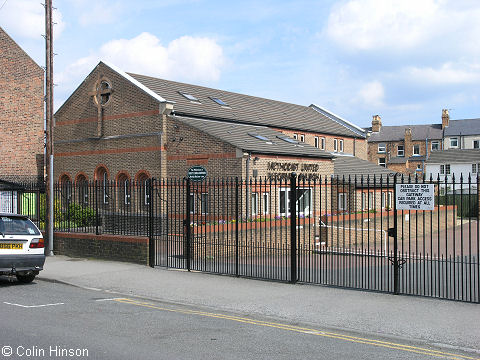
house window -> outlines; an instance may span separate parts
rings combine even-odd
[[[384,143],[379,143],[378,146],[378,153],[385,153],[386,151],[386,144]]]
[[[378,161],[378,165],[384,167],[386,167],[386,159],[384,158],[379,158]]]
[[[314,139],[314,146],[317,148],[319,148],[319,139],[320,138],[316,137]]]
[[[324,137],[323,136],[320,140],[322,141],[320,141],[321,145],[321,149],[324,150],[325,150],[325,143],[326,141]]]
[[[472,164],[472,173],[475,173],[473,174],[477,173],[477,167],[478,169],[477,164]]]
[[[397,156],[400,157],[404,157],[404,145],[398,145],[397,150]]]
[[[364,210],[368,210],[372,209],[374,196],[373,198],[373,192],[368,192],[370,193],[364,192],[362,192],[362,209]]]
[[[338,139],[334,139],[334,152],[337,152],[338,150]]]
[[[385,208],[386,202],[386,197],[387,193],[386,192],[382,192],[381,205],[382,209]]]
[[[347,206],[346,205],[346,194],[344,193],[339,193],[338,196],[338,209],[342,211],[346,210]]]
[[[301,134],[300,136],[300,140],[301,142],[305,142],[305,135]]]
[[[311,195],[312,197],[311,189],[299,188],[297,191],[297,198],[296,203],[297,213],[301,215],[306,215],[310,214],[311,206]],[[282,188],[279,192],[279,214],[286,215],[290,214],[290,206],[291,196],[290,189]]]
[[[416,169],[416,171],[422,171],[422,164],[417,164]]]
[[[480,147],[480,140],[474,140],[473,143],[473,148],[475,149],[479,149]]]
[[[203,193],[199,194],[195,193],[190,193],[189,202],[190,200],[190,213],[193,214],[199,213],[197,207],[200,206],[200,210],[202,215],[208,214],[208,193]],[[197,200],[200,200],[200,205],[197,204]]]
[[[419,156],[420,154],[420,146],[418,145],[413,145],[413,155],[415,156]]]
[[[450,147],[453,148],[457,148],[458,146],[458,138],[454,137],[452,138],[450,138]]]
[[[269,193],[263,193],[262,196],[262,214],[269,214]]]
[[[432,141],[431,144],[431,150],[434,151],[438,151],[439,149],[439,142],[437,141]]]
[[[393,192],[388,192],[387,205],[387,206],[390,210],[392,208],[393,200]]]
[[[293,134],[293,137],[296,141],[298,139],[298,135],[297,134]]]
[[[340,152],[344,152],[344,143],[343,139],[340,139],[339,142],[339,148]]]
[[[440,165],[440,174],[443,174],[441,175],[445,174],[445,165]]]
[[[258,215],[258,193],[255,192],[251,194],[251,215]]]
[[[445,167],[445,172],[446,174],[450,174],[450,164],[446,164]]]
[[[204,214],[208,214],[209,207],[208,204],[208,193],[201,193],[201,213]]]

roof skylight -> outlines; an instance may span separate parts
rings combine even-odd
[[[270,138],[269,140],[267,137],[254,133],[249,133],[247,134],[257,139],[264,141],[270,142]]]
[[[291,138],[284,136],[278,136],[276,137],[286,142],[294,144],[298,144],[298,141],[292,138]]]
[[[183,96],[187,99],[193,102],[197,102],[200,103],[200,101],[194,96],[190,94],[179,91],[178,92],[179,94]]]
[[[227,105],[225,102],[218,98],[214,97],[210,97],[211,100],[222,106],[228,107],[228,103]]]

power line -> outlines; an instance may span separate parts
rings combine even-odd
[[[0,11],[2,9],[7,2],[9,0],[5,0],[0,8]]]

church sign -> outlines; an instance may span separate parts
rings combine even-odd
[[[193,166],[188,170],[187,175],[187,176],[191,181],[196,182],[200,182],[204,180],[207,176],[207,170],[202,166]]]
[[[319,179],[318,170],[319,172],[319,165],[314,163],[302,163],[280,162],[267,162],[267,176],[269,180],[282,181],[289,180],[292,172],[297,173],[299,181],[315,181]]]

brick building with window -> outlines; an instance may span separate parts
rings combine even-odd
[[[43,167],[44,161],[44,70],[34,62],[6,32],[0,26],[0,164],[0,179],[15,180],[35,179],[44,175]]]
[[[366,138],[362,129],[316,105],[303,106],[133,74],[128,74],[113,66],[100,62],[55,114],[55,180],[73,183],[95,180],[105,182],[111,179],[120,182],[143,181],[149,178],[184,178],[190,166],[199,165],[205,167],[210,177],[238,177],[242,179],[285,179],[291,171],[296,171],[302,179],[313,179],[334,174],[334,157],[347,156],[359,160],[354,155],[366,159]]]
[[[442,150],[443,148],[443,132],[441,124],[414,125],[388,126],[382,126],[380,115],[374,115],[372,121],[372,127],[367,129],[370,135],[367,135],[368,147],[368,160],[379,165],[400,173],[424,175],[425,161],[432,152]]]

